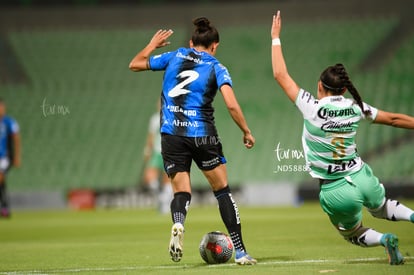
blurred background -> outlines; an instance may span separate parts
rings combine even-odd
[[[335,63],[343,63],[364,101],[380,109],[414,115],[414,21],[411,14],[413,2],[400,0],[330,1],[326,0],[234,1],[202,0],[198,1],[136,0],[5,0],[0,2],[0,97],[5,99],[9,113],[20,125],[23,145],[22,166],[8,173],[8,186],[13,208],[29,208],[66,207],[75,191],[74,207],[82,207],[82,200],[92,200],[92,207],[140,207],[154,204],[142,186],[144,163],[143,154],[150,116],[154,113],[161,89],[162,73],[148,72],[137,74],[128,70],[129,62],[159,28],[170,28],[175,31],[168,49],[187,46],[192,30],[192,18],[207,16],[220,32],[220,44],[217,57],[230,71],[237,97],[257,142],[253,150],[244,150],[241,133],[230,117],[220,95],[215,100],[216,122],[228,162],[229,181],[243,204],[293,205],[307,199],[317,199],[318,185],[303,169],[305,163],[301,143],[302,117],[273,79],[270,58],[270,29],[272,16],[278,8],[282,11],[283,25],[281,39],[290,74],[300,86],[316,94],[317,79],[324,68]],[[357,139],[359,153],[394,196],[414,197],[414,132],[363,123]],[[191,174],[197,203],[208,203],[214,198],[208,191],[208,184],[196,167]]]

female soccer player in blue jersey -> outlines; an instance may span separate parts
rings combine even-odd
[[[165,70],[162,88],[161,99],[161,116],[162,152],[165,170],[171,179],[174,193],[174,197],[171,203],[171,211],[173,223],[169,249],[172,260],[177,262],[181,260],[183,250],[184,224],[191,198],[190,169],[193,159],[202,171],[210,184],[218,203],[221,216],[235,247],[236,253],[235,262],[242,265],[256,264],[256,260],[247,254],[242,238],[240,218],[237,206],[231,194],[227,181],[226,162],[215,126],[212,103],[219,88],[231,116],[243,133],[243,141],[247,149],[253,147],[255,140],[250,131],[232,88],[232,80],[227,69],[214,56],[219,45],[219,35],[217,29],[211,25],[207,18],[202,17],[193,21],[195,28],[190,41],[190,47],[164,53],[159,55],[151,56],[152,52],[157,48],[169,45],[168,39],[174,32],[170,30],[161,30],[157,31],[147,46],[132,59],[129,68],[134,71],[152,70],[157,71]]]
[[[362,119],[366,119],[375,123],[389,125],[401,128],[414,129],[414,117],[402,114],[386,112],[375,108],[363,102],[342,64],[338,64],[329,67],[323,71],[318,82],[317,100],[308,92],[300,88],[290,76],[285,63],[280,42],[281,20],[280,11],[274,16],[271,30],[272,44],[272,65],[275,78],[290,100],[294,102],[304,117],[304,123],[302,140],[307,163],[312,177],[319,179],[320,185],[320,204],[332,223],[344,238],[354,244],[365,247],[369,247],[381,245],[385,247],[391,265],[398,265],[405,262],[398,248],[398,238],[393,234],[389,233],[383,234],[362,225],[362,207],[365,206],[374,217],[397,221],[401,220],[414,222],[414,211],[395,200],[386,199],[384,187],[373,174],[369,166],[361,160],[356,151],[355,137],[358,126]],[[352,95],[353,100],[343,97],[346,90]]]
[[[3,99],[0,98],[0,217],[4,217],[6,218],[10,217],[10,211],[7,193],[6,190],[6,174],[12,166],[19,167],[21,162],[20,157],[20,140],[19,127],[16,121],[12,118],[6,114],[6,104]]]

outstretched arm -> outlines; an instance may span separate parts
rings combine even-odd
[[[281,46],[280,41],[280,34],[282,22],[281,21],[280,11],[277,11],[277,14],[273,16],[273,20],[271,32],[272,42],[272,66],[274,78],[275,78],[281,87],[292,102],[295,102],[300,88],[290,76],[287,69],[283,55]]]
[[[170,42],[166,40],[173,34],[173,30],[158,30],[154,35],[148,45],[135,56],[131,61],[129,65],[129,69],[136,72],[150,69],[148,64],[149,58],[152,52],[157,48],[163,47],[168,45],[171,43]]]
[[[224,99],[224,101],[230,114],[232,118],[241,130],[243,133],[243,141],[247,149],[249,149],[253,147],[255,143],[255,139],[252,135],[250,130],[245,119],[242,111],[234,94],[232,87],[228,85],[223,85],[220,89]]]
[[[399,128],[414,129],[414,117],[407,115],[399,113],[394,113],[386,112],[378,109],[378,113],[374,121],[374,123],[383,124]]]

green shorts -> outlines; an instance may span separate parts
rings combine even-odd
[[[162,154],[159,152],[153,152],[149,161],[147,167],[156,168],[162,171],[164,170],[163,160],[162,158]]]
[[[343,178],[331,183],[321,185],[321,188],[319,196],[321,206],[324,211],[329,217],[333,225],[342,230],[349,230],[353,228],[362,221],[362,207],[364,206],[370,209],[375,209],[381,206],[385,197],[385,191],[383,185],[379,183],[378,178],[374,176],[370,167],[366,163],[358,172],[357,172],[347,177],[348,179]]]

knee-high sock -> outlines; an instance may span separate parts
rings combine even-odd
[[[340,234],[343,235],[344,239],[355,245],[357,245],[363,247],[368,247],[377,246],[382,244],[381,241],[383,234],[374,230],[374,229],[370,228],[366,228],[361,225],[359,227],[352,231],[347,231],[339,230]]]
[[[385,200],[381,207],[380,207],[376,209],[369,209],[369,211],[374,217],[386,219],[393,221],[409,221],[414,222],[414,211],[411,209],[400,203],[399,201],[395,200],[388,199],[386,200]]]
[[[371,247],[381,245],[381,239],[383,235],[382,233],[378,232],[373,229],[370,228],[367,230],[359,236],[359,241],[361,246],[366,247]]]
[[[180,223],[184,225],[185,220],[190,203],[191,199],[191,194],[186,192],[179,192],[174,194],[174,198],[171,202],[171,211],[172,219],[173,223]]]
[[[234,247],[238,250],[246,251],[244,245],[242,238],[240,218],[238,208],[231,194],[230,188],[228,186],[220,190],[213,192],[218,202],[220,213],[223,221],[229,233],[233,243]]]

